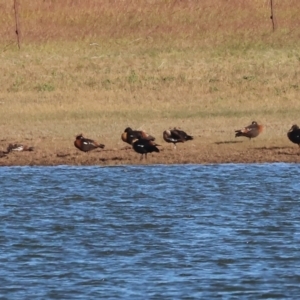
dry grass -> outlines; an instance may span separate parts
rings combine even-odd
[[[273,43],[272,38],[269,33],[271,28],[269,0],[260,1],[218,0],[186,1],[170,0],[166,1],[160,0],[139,1],[135,0],[122,1],[118,0],[89,0],[85,1],[69,0],[64,1],[52,0],[33,0],[26,3],[20,1],[19,9],[20,21],[23,38],[23,42],[27,44],[34,42],[43,43],[51,41],[103,41],[109,48],[118,41],[124,45],[137,39],[156,43],[161,42],[167,46],[174,46],[174,39],[176,39],[175,44],[180,40],[184,45],[177,46],[196,45],[207,46],[218,45],[226,43],[231,44],[242,38],[244,43],[267,42]],[[274,0],[275,8],[274,7],[278,33],[276,40],[285,43],[289,40],[280,34],[297,37],[297,28],[299,28],[299,0]],[[0,23],[1,36],[8,41],[14,40],[14,12],[12,8],[12,1],[3,1],[0,5],[2,16]]]
[[[255,120],[264,124],[267,128],[262,138],[263,143],[285,143],[286,133],[292,123],[299,123],[300,27],[299,21],[300,1],[296,0],[275,1],[276,32],[272,32],[269,1],[210,1],[160,1],[98,1],[94,0],[78,1],[41,1],[33,0],[19,5],[21,36],[21,51],[16,48],[13,5],[7,0],[0,4],[1,17],[0,22],[1,48],[0,52],[1,74],[0,108],[2,137],[12,142],[28,138],[35,140],[37,144],[56,149],[63,147],[71,148],[74,135],[81,132],[104,143],[111,148],[124,146],[119,137],[126,126],[143,129],[159,137],[157,142],[162,142],[161,134],[164,129],[173,126],[179,126],[196,136],[195,145],[235,139],[232,131]]]

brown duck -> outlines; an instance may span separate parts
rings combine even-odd
[[[80,135],[76,136],[76,140],[74,142],[74,146],[80,150],[84,152],[88,152],[97,148],[103,148],[106,146],[98,143],[93,140],[85,138],[84,138],[82,134],[78,134]]]
[[[30,147],[26,145],[20,144],[9,144],[9,146],[7,148],[7,153],[14,151],[20,152],[23,151],[33,151],[34,149],[34,147]]]
[[[299,125],[298,127],[295,123],[295,126],[294,124],[288,132],[287,135],[289,139],[292,143],[298,144],[299,148],[300,146],[300,130]]]
[[[185,132],[182,130],[180,130],[175,128],[170,130],[165,130],[163,133],[163,139],[168,143],[173,143],[174,145],[175,150],[176,148],[176,143],[183,143],[190,140],[193,140],[193,136],[189,135]]]
[[[135,140],[141,137],[142,138],[148,140],[154,141],[155,139],[154,137],[146,133],[145,131],[133,130],[129,127],[127,127],[124,131],[121,136],[121,139],[125,142],[131,145],[133,142]]]
[[[4,157],[9,153],[5,151],[0,151],[0,158]]]
[[[244,128],[239,130],[235,130],[235,137],[238,137],[243,136],[249,138],[249,139],[257,137],[263,130],[263,126],[258,124],[256,121],[253,121],[252,124]]]

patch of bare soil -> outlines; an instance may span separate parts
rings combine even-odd
[[[124,145],[118,148],[105,149],[101,150],[97,149],[87,153],[82,152],[73,147],[71,143],[67,146],[57,149],[56,145],[43,148],[41,144],[34,148],[34,151],[28,152],[17,152],[4,153],[9,141],[2,140],[0,143],[0,166],[45,166],[68,165],[127,165],[150,164],[200,164],[223,163],[254,163],[277,162],[300,163],[300,149],[297,145],[291,144],[286,146],[268,145],[262,146],[262,143],[249,142],[244,140],[209,142],[204,143],[200,140],[177,145],[176,151],[171,144],[161,144],[159,153],[153,153],[149,154],[147,159],[140,160],[141,155],[137,153],[129,146]]]

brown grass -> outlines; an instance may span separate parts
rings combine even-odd
[[[192,146],[199,150],[212,144],[231,152],[233,147],[242,151],[249,147],[249,143],[228,144],[234,141],[234,130],[247,125],[253,120],[265,124],[265,132],[259,139],[260,147],[290,146],[285,134],[293,123],[299,123],[299,90],[300,2],[296,0],[275,1],[276,32],[272,32],[269,1],[210,1],[161,1],[107,1],[88,0],[84,1],[42,1],[34,0],[19,4],[19,12],[21,39],[21,50],[17,50],[13,7],[9,0],[0,4],[0,61],[2,71],[0,75],[0,124],[4,148],[8,142],[32,141],[40,150],[46,148],[55,153],[73,150],[74,135],[80,132],[105,144],[108,149],[118,149],[124,146],[119,137],[126,126],[145,130],[156,136],[159,143],[163,143],[161,135],[163,130],[172,126],[179,126],[196,136]],[[193,153],[194,161],[199,161]]]
[[[163,42],[166,46],[174,45],[174,39],[190,46],[201,43],[202,47],[227,43],[237,42],[237,38],[243,38],[245,44],[250,41],[273,42],[269,33],[271,28],[270,13],[270,1],[208,0],[196,1],[198,0],[184,1],[173,0],[165,1],[161,0],[143,1],[132,0],[127,1],[95,0],[80,1],[72,0],[61,1],[55,0],[47,0],[43,1],[33,0],[26,3],[20,1],[19,10],[21,29],[23,42],[27,44],[32,42],[41,43],[52,41],[58,42],[65,41],[97,41],[101,40],[106,44],[121,42],[132,42],[136,39],[153,42]],[[290,39],[281,35],[297,37],[297,33],[299,26],[299,0],[274,0],[275,17],[278,33],[276,39],[285,43]],[[14,40],[14,13],[11,1],[4,1],[0,6],[2,13],[0,34],[8,41]]]

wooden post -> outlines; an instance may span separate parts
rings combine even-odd
[[[16,31],[15,32],[17,36],[17,39],[18,47],[20,50],[20,32],[19,25],[18,8],[18,0],[14,0],[14,4],[15,18]]]
[[[275,30],[275,23],[274,19],[273,4],[273,0],[270,0],[271,15],[270,18],[272,21],[273,33]]]

